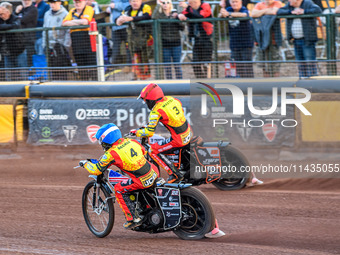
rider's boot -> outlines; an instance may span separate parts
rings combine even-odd
[[[128,220],[123,224],[123,227],[126,229],[132,229],[142,224],[142,219],[139,217],[137,212],[136,211],[135,204],[130,198],[130,194],[128,193],[124,193],[126,194],[122,194],[123,198],[124,201],[130,212],[131,213],[124,212],[128,218],[128,214],[130,219],[132,215],[132,220]]]
[[[184,178],[184,177],[177,168],[173,165],[170,166],[172,173],[167,180],[167,183],[173,183],[182,181]]]
[[[124,228],[127,229],[132,229],[141,225],[142,223],[142,219],[138,217],[139,218],[134,218],[134,219],[130,221],[126,221],[123,225]]]

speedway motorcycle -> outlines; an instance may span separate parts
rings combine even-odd
[[[238,149],[234,147],[228,142],[221,141],[215,142],[204,142],[202,138],[196,135],[187,146],[179,150],[176,150],[168,154],[162,153],[165,157],[161,159],[171,161],[184,176],[184,182],[197,186],[203,184],[211,183],[220,190],[235,190],[243,188],[246,184],[249,178],[249,163],[246,157]],[[162,143],[166,138],[156,134],[148,139],[144,138],[141,139],[141,143],[148,151],[148,149],[152,143]],[[149,155],[149,160],[159,167],[155,161],[154,162]]]
[[[129,198],[134,205],[135,211],[133,212],[142,219],[142,225],[134,228],[131,230],[138,232],[158,233],[168,231],[173,231],[180,239],[193,240],[202,238],[215,227],[215,217],[214,212],[210,203],[206,196],[199,190],[193,187],[192,184],[180,183],[175,184],[165,183],[164,178],[158,178],[150,188],[131,192]],[[86,223],[91,232],[96,236],[101,238],[107,236],[111,231],[113,227],[115,218],[114,205],[116,200],[114,192],[114,185],[129,178],[118,171],[107,169],[100,176],[90,175],[93,179],[85,186],[82,197],[82,205],[83,215]]]

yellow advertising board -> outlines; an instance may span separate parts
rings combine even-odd
[[[306,116],[301,113],[301,133],[303,142],[340,142],[340,101],[312,101],[303,105],[311,112],[312,116]]]
[[[13,105],[9,104],[5,105],[0,105],[0,143],[11,143],[15,142],[14,135],[14,124],[13,109]],[[22,140],[23,138],[23,107],[24,106],[20,105],[16,107],[17,113],[16,112],[17,128],[17,137],[18,141]]]

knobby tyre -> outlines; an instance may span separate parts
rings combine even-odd
[[[109,193],[105,189],[102,185],[99,188],[95,180],[88,183],[85,187],[83,192],[82,201],[82,205],[83,215],[86,223],[91,232],[97,237],[102,238],[108,235],[111,231],[114,224],[114,208],[112,200]]]
[[[226,167],[222,169],[222,172],[222,177],[218,180],[212,183],[216,187],[221,190],[235,190],[242,189],[246,184],[249,178],[250,172],[245,167],[250,166],[249,162],[242,152],[235,148],[230,145],[221,150],[221,159],[222,167]],[[231,169],[233,171],[223,171],[225,169]],[[248,171],[241,172],[240,170],[246,170]],[[241,166],[245,166],[242,169]],[[236,168],[236,173],[235,171]]]
[[[199,190],[193,187],[188,188],[181,191],[182,220],[179,227],[174,230],[175,234],[182,239],[187,240],[195,240],[204,238],[205,234],[211,231],[215,226],[215,215],[211,204],[206,196]]]

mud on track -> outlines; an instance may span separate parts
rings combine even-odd
[[[212,202],[220,227],[227,235],[217,239],[204,239],[200,241],[184,241],[177,238],[172,232],[157,234],[138,233],[124,230],[122,226],[124,219],[119,207],[115,204],[116,214],[115,225],[110,235],[103,239],[95,238],[87,228],[83,219],[81,207],[81,197],[83,188],[89,180],[87,172],[83,169],[72,169],[80,159],[98,157],[101,152],[97,149],[84,149],[33,147],[22,149],[15,153],[1,153],[0,161],[0,254],[311,254],[340,254],[340,179],[326,179],[266,180],[265,185],[245,189],[237,191],[223,192],[210,185],[201,186],[200,188]]]

